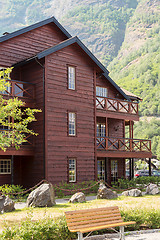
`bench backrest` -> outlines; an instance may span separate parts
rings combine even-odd
[[[112,207],[98,208],[94,209],[90,209],[71,211],[65,212],[67,224],[70,231],[76,231],[76,229],[80,229],[89,228],[96,226],[107,225],[118,223],[122,223],[123,222],[118,206],[114,206]]]

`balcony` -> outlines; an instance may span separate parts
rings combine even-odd
[[[138,103],[134,102],[131,102],[118,99],[111,98],[105,97],[96,97],[96,108],[97,110],[101,110],[113,112],[120,113],[130,114],[138,116]]]
[[[27,107],[32,107],[33,102],[34,104],[35,94],[35,85],[31,83],[15,80],[6,80],[9,82],[9,86],[7,86],[6,90],[0,93],[7,99],[17,97],[26,103]]]
[[[14,146],[14,145],[8,148],[7,149],[5,153],[4,151],[0,149],[0,154],[3,155],[34,155],[34,147],[35,145],[34,140],[34,136],[30,134],[26,134],[25,141],[26,142],[24,142],[20,145],[19,145],[20,147],[17,151],[15,147]],[[8,137],[9,138],[10,133],[8,133],[12,131],[11,130],[5,129],[0,129],[0,133],[2,133],[4,137]]]
[[[122,138],[104,137],[98,137],[96,138],[97,146],[97,150],[113,151],[117,151],[134,152],[147,152],[151,153],[151,140],[134,139],[126,138]]]

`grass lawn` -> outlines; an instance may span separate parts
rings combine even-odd
[[[119,206],[120,210],[128,210],[133,209],[133,211],[138,209],[142,209],[148,211],[149,209],[152,210],[156,210],[160,211],[160,193],[159,195],[151,196],[148,195],[140,197],[126,197],[122,196],[117,199],[111,200],[106,200],[100,199],[96,200],[88,201],[85,203],[77,203],[73,204],[69,203],[61,204],[56,204],[55,206],[48,208],[26,208],[19,210],[17,210],[11,213],[5,213],[0,215],[0,232],[3,228],[5,223],[9,224],[7,225],[12,225],[19,222],[19,223],[23,220],[27,219],[28,216],[32,216],[32,218],[34,221],[45,218],[47,216],[53,218],[64,214],[65,211],[75,210],[77,209],[94,208],[114,206]]]

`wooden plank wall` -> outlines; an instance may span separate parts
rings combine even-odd
[[[31,160],[34,162],[30,163],[31,170],[30,168],[30,173],[32,176],[32,185],[37,183],[44,178],[43,171],[43,68],[35,61],[31,63],[26,65],[21,68],[21,76],[23,80],[27,82],[34,83],[35,85],[35,107],[42,110],[42,112],[35,115],[37,120],[38,121],[33,123],[29,126],[39,135],[34,137],[35,142],[35,146],[34,150],[35,152],[34,159]],[[41,62],[42,66],[45,62]],[[28,159],[30,158],[29,156]]]
[[[13,38],[1,43],[0,44],[0,66],[4,66],[8,67],[14,64],[30,57],[44,50],[57,44],[62,41],[66,40],[67,38],[57,27],[54,23],[49,23],[51,24],[45,25],[43,26]]]
[[[96,86],[105,87],[108,89],[108,97],[113,98],[124,99],[124,97],[118,92],[116,88],[114,88],[112,84],[103,77],[98,77],[96,80]]]
[[[77,181],[94,180],[94,174],[94,121],[94,76],[93,65],[86,55],[83,54],[79,47],[74,44],[48,56],[46,59],[47,83],[47,125],[47,138],[48,180],[54,183],[62,181],[68,181],[68,158],[77,158]],[[77,137],[72,137],[67,135],[68,129],[68,112],[76,112],[77,120]],[[75,91],[67,89],[67,65],[71,65],[76,67],[76,89]]]
[[[108,121],[108,136],[111,137],[116,138],[120,137],[118,138],[123,138],[124,136],[124,120],[116,119],[112,119],[110,118],[106,121]]]

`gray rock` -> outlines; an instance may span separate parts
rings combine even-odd
[[[45,183],[41,185],[36,189],[30,193],[27,199],[27,206],[30,207],[50,207],[56,204],[55,201],[55,196],[53,186],[54,185]]]
[[[103,183],[100,183],[100,184],[97,195],[97,199],[111,199],[119,197],[118,196],[116,192],[111,190],[112,189],[107,188]]]
[[[15,210],[14,204],[15,206],[15,204],[8,196],[2,195],[0,197],[0,212],[10,212]]]
[[[69,201],[70,203],[74,203],[79,202],[79,203],[86,202],[86,199],[84,193],[80,192],[76,193],[71,197]]]
[[[0,198],[0,214],[2,212],[4,208],[4,204],[6,197],[5,195],[1,195]]]
[[[155,184],[149,184],[146,189],[146,194],[155,195],[159,193],[160,192],[158,186]]]
[[[124,196],[126,196],[137,197],[142,196],[142,192],[140,190],[136,189],[132,189],[132,190],[125,191],[121,194]]]
[[[7,196],[6,196],[4,204],[4,212],[10,212],[15,210],[15,203]]]

